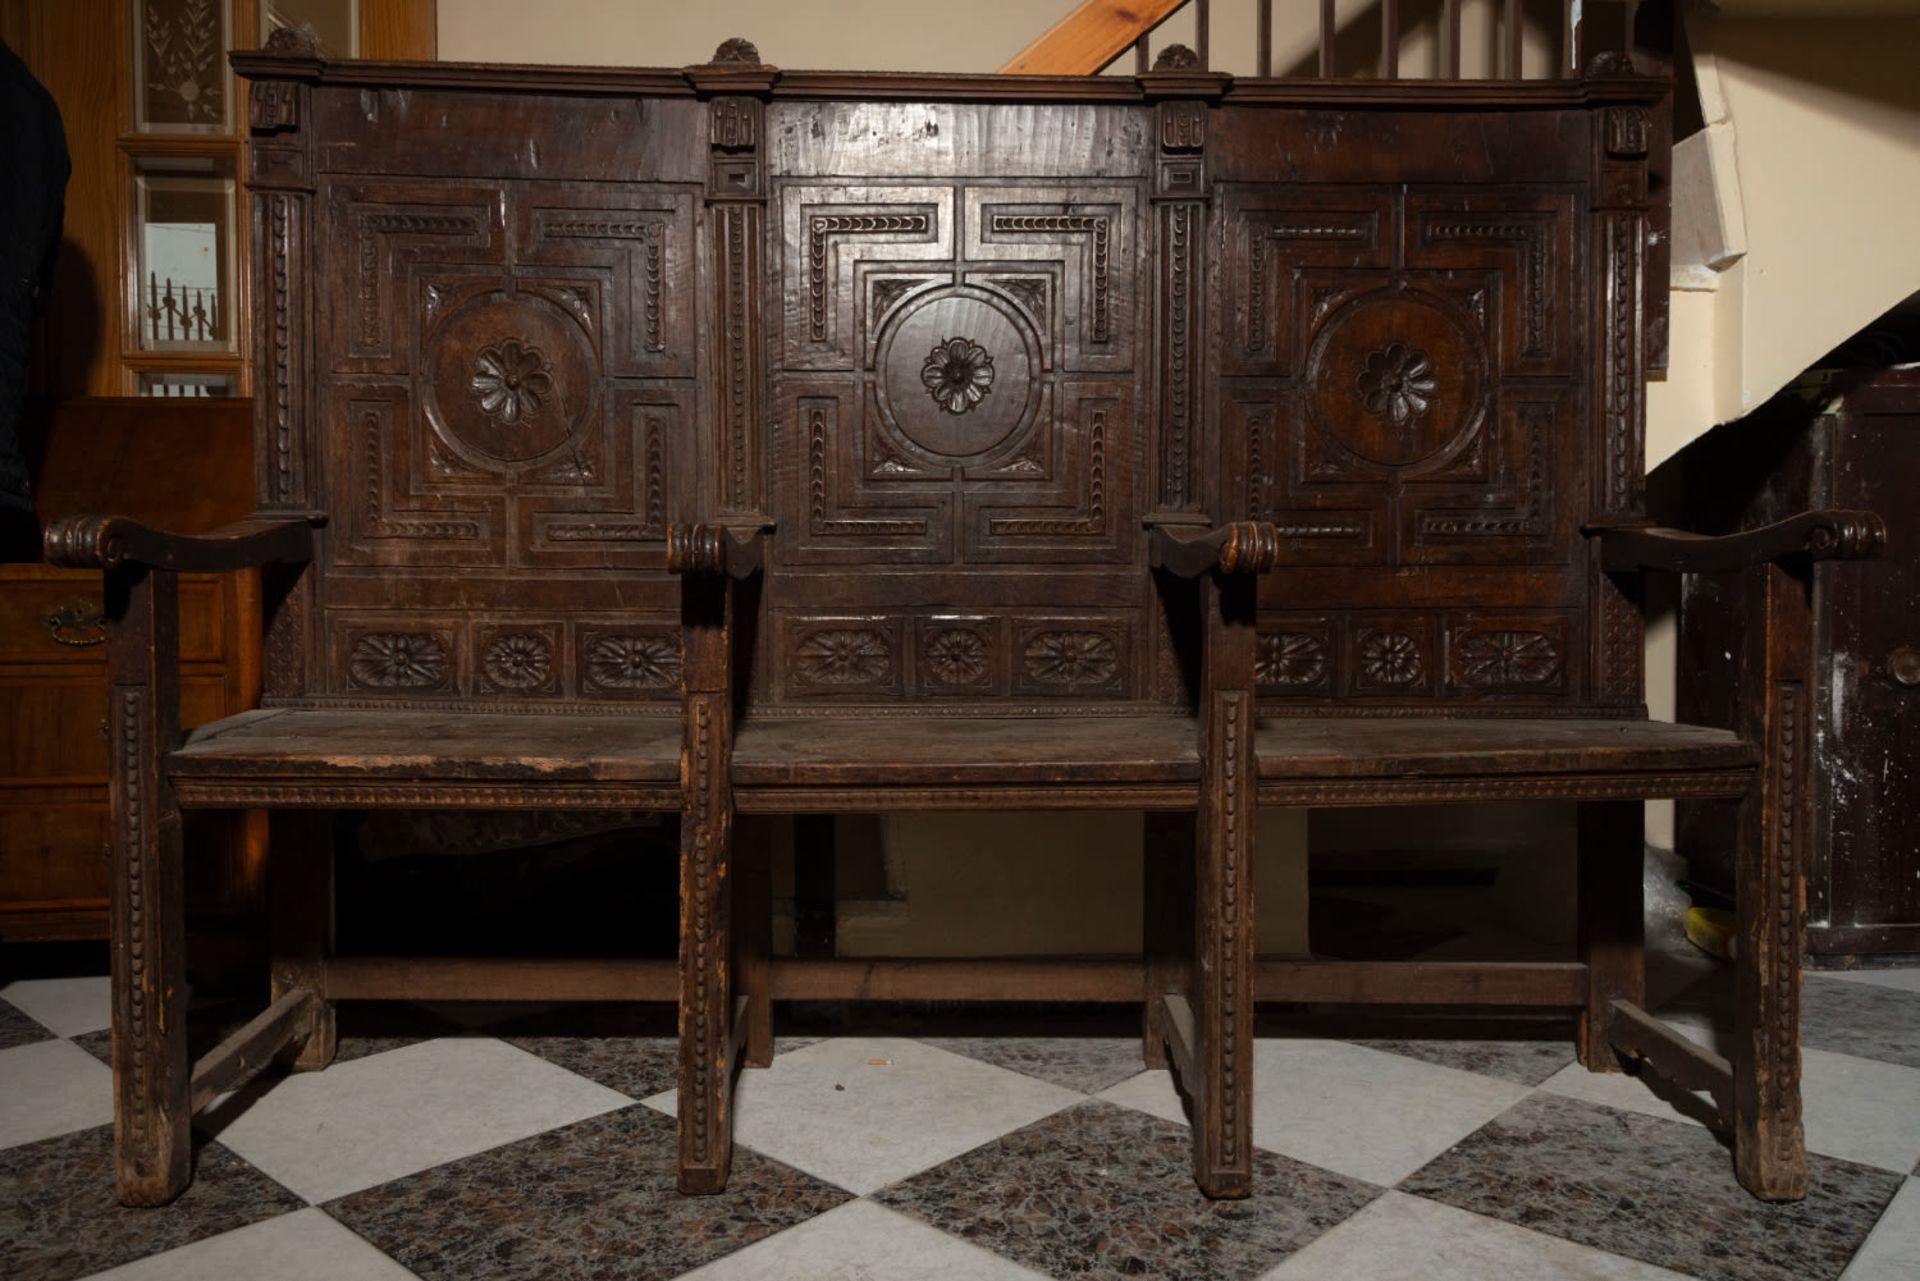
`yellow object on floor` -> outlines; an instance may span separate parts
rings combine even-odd
[[[1693,944],[1709,954],[1724,960],[1734,960],[1737,944],[1734,913],[1718,909],[1690,907],[1685,916],[1685,935]]]

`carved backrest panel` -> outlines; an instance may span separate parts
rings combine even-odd
[[[779,254],[778,309],[771,339],[776,382],[772,560],[759,676],[768,701],[801,704],[1018,701],[1043,705],[1151,698],[1156,693],[1155,653],[1165,646],[1142,556],[1150,414],[1143,348],[1152,323],[1143,132],[1138,112],[1121,109],[799,104],[774,108],[776,137],[897,138],[887,149],[787,147],[774,156],[771,211]]]
[[[514,104],[504,114],[532,122],[508,140],[487,141],[503,109],[471,95],[378,96],[341,102],[319,94],[321,170],[307,211],[313,234],[311,399],[312,499],[331,516],[314,580],[305,693],[320,697],[553,706],[677,701],[680,658],[676,584],[663,572],[667,522],[691,515],[699,364],[697,229],[703,191],[684,174],[626,181],[617,156],[567,155],[565,130],[598,125],[636,131],[626,148],[653,142],[645,117],[555,98]],[[459,149],[437,157],[423,144],[440,131]]]
[[[272,697],[569,710],[672,703],[678,692],[678,584],[663,571],[667,523],[692,518],[772,526],[748,675],[752,703],[796,712],[1178,705],[1190,696],[1192,641],[1145,563],[1146,528],[1258,516],[1282,527],[1287,554],[1262,587],[1261,697],[1270,710],[1633,712],[1640,700],[1635,611],[1588,559],[1581,522],[1638,510],[1647,127],[1645,83],[1546,85],[1528,102],[1414,103],[1352,87],[1339,110],[1197,72],[1047,90],[1038,104],[1010,82],[786,76],[753,65],[620,74],[471,68],[413,84],[401,68],[295,63],[284,80],[256,76],[252,109],[262,507],[328,512],[320,557],[275,616],[268,653]]]

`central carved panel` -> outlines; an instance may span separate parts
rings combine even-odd
[[[962,286],[923,291],[886,320],[876,353],[876,387],[882,426],[910,447],[945,462],[981,459],[1030,426],[1040,401],[1040,339],[1016,303],[983,290]]]
[[[593,401],[596,362],[588,332],[558,304],[539,295],[492,292],[470,299],[435,329],[426,352],[427,367],[423,378],[425,410],[434,429],[477,464],[527,461],[551,453],[572,439],[583,425]]]
[[[1140,189],[1127,185],[956,181],[948,186],[791,183],[779,191],[783,251],[774,456],[774,571],[824,572],[844,614],[782,609],[769,660],[781,695],[810,701],[939,698],[1119,699],[1137,695],[1148,680],[1144,638],[1153,622],[1141,612],[1147,578],[1062,592],[1066,575],[1109,575],[1138,558],[1145,443],[1133,409],[1140,399]],[[1021,611],[1013,630],[939,612],[950,603],[986,604],[988,594],[1007,597],[995,609],[1058,600],[1058,608]],[[894,587],[903,569],[943,576],[927,601],[904,608]]]

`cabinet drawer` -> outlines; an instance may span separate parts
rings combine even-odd
[[[102,594],[101,575],[85,571],[48,571],[42,576],[0,579],[0,663],[101,665],[105,655],[105,627],[101,624]],[[227,586],[218,575],[182,575],[180,582],[180,652],[183,662],[219,662],[225,657],[223,615]]]

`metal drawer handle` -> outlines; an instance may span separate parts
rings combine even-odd
[[[71,647],[89,647],[104,643],[108,636],[101,605],[85,600],[76,600],[59,608],[45,619],[53,640],[60,644]]]
[[[1887,661],[1887,667],[1890,674],[1897,683],[1904,686],[1920,685],[1920,651],[1910,646],[1901,646],[1890,652]]]

